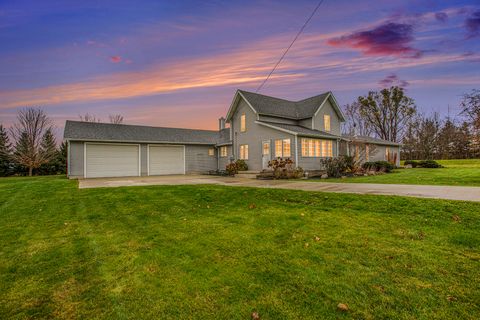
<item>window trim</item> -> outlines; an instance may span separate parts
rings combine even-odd
[[[330,132],[331,130],[331,116],[328,114],[324,114],[324,129],[326,132]],[[329,119],[328,120],[328,121],[325,120]],[[328,127],[327,125],[328,122]]]
[[[275,139],[274,142],[274,150],[275,158],[285,158],[283,157],[290,158],[292,155],[291,144],[291,140],[290,138],[287,138],[283,139]],[[285,147],[288,143],[288,155],[286,155],[286,147]],[[280,150],[277,150],[279,146]]]
[[[331,140],[312,138],[301,138],[301,153],[302,157],[309,158],[320,158],[333,157],[333,141]]]
[[[240,132],[245,132],[247,131],[246,124],[246,115],[247,114],[243,113],[240,118]]]
[[[223,158],[228,156],[228,147],[226,146],[221,146],[220,149],[220,157],[222,157]]]
[[[241,144],[243,145],[239,145],[239,159],[244,160],[248,160],[249,156],[249,150],[248,144]]]

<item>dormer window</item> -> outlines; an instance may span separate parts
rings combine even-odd
[[[324,117],[324,130],[328,132],[331,130],[331,120],[330,115],[325,114]]]
[[[245,132],[246,130],[246,118],[245,114],[242,114],[240,120],[240,130],[241,132]]]

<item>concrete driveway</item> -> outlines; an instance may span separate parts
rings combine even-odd
[[[365,194],[390,195],[456,200],[475,201],[480,202],[480,187],[439,186],[421,185],[384,184],[350,183],[335,183],[311,181],[294,180],[261,180],[242,178],[223,177],[203,175],[174,175],[170,176],[116,178],[103,178],[79,180],[79,188],[91,188],[133,186],[164,185],[184,185],[207,184],[231,186],[290,189],[297,190],[348,193]]]

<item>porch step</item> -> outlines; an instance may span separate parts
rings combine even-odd
[[[235,176],[235,177],[242,178],[256,179],[256,176],[261,172],[259,171],[253,171],[247,170],[249,171],[239,171]]]

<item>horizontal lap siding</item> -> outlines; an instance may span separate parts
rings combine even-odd
[[[216,150],[214,156],[209,156],[207,151],[215,146],[207,146],[189,145],[185,145],[186,173],[206,173],[213,170],[217,170],[217,161]]]
[[[232,148],[231,146],[227,146],[227,156],[225,157],[219,157],[218,162],[218,169],[221,170],[225,170],[228,163],[230,163],[230,159],[232,156]],[[220,153],[220,148],[221,148],[220,146],[217,150],[218,153]]]

